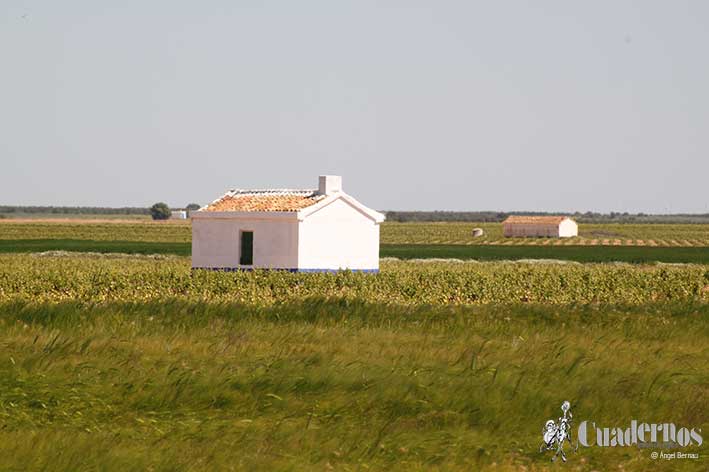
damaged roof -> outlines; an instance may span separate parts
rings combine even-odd
[[[241,212],[295,212],[313,205],[326,198],[326,195],[320,193],[314,189],[299,190],[287,189],[237,190],[230,191],[204,208],[199,211],[214,212],[236,211]]]

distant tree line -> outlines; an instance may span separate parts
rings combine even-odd
[[[500,222],[512,215],[542,216],[559,215],[569,216],[582,223],[709,223],[709,213],[701,214],[654,214],[619,212],[602,213],[596,212],[577,212],[573,213],[555,212],[532,212],[518,211],[508,212],[486,211],[385,211],[387,221],[402,222]],[[22,206],[0,205],[0,219],[3,215],[22,214],[94,215],[152,215],[151,208],[147,207],[122,207],[118,208],[104,207],[39,206]],[[199,204],[191,203],[185,207],[188,211],[199,209]]]
[[[385,211],[387,221],[404,222],[501,222],[510,215],[541,216],[563,215],[568,216],[581,223],[709,223],[709,214],[679,214],[657,215],[638,213],[619,212],[601,213],[588,211],[584,213],[578,212],[573,213],[557,212],[510,212],[476,211],[461,212],[457,211]]]
[[[25,214],[46,214],[69,215],[151,215],[151,207],[122,207],[118,208],[106,207],[83,207],[61,206],[22,206],[0,205],[0,215]],[[184,209],[191,211],[198,210],[201,205],[194,203],[189,203]],[[169,210],[169,208],[163,203],[164,206]]]
[[[507,216],[507,213],[487,211],[481,212],[432,211],[385,211],[387,221],[406,222],[496,222],[504,220]]]
[[[81,207],[59,206],[0,206],[0,213],[9,214],[13,213],[34,214],[71,214],[75,215],[79,214],[100,215],[145,215],[149,214],[149,208],[135,207],[123,207],[119,208],[101,207]]]

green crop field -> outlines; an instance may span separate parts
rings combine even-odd
[[[600,245],[663,246],[709,246],[709,225],[705,224],[579,224],[579,237],[561,239],[543,238],[504,238],[502,234],[502,225],[498,223],[386,223],[382,225],[381,232],[382,242],[386,244],[437,244],[484,245],[489,244],[512,245]],[[482,228],[485,235],[476,238],[472,237],[472,228]]]
[[[575,453],[567,448],[568,464],[552,464],[550,452],[539,453],[544,421],[559,417],[561,401],[571,401],[575,432],[580,420],[623,429],[633,420],[709,430],[709,270],[705,246],[558,246],[452,243],[443,237],[470,226],[418,224],[395,237],[399,223],[382,226],[382,254],[400,258],[382,260],[380,274],[302,274],[268,271],[240,272],[190,271],[190,223],[1,223],[0,233],[0,471],[155,470],[462,470],[540,471],[551,470],[707,470],[706,445],[679,449],[700,455],[700,459],[651,460],[651,450],[634,447],[582,447]],[[463,261],[437,258],[631,260],[634,264],[543,261]],[[635,239],[660,239],[661,230],[649,224]],[[702,241],[702,225],[686,225],[686,239]],[[672,261],[698,264],[645,264],[648,253]]]
[[[709,268],[698,265],[677,266],[657,265],[652,266],[585,264],[481,263],[383,261],[379,275],[343,272],[336,274],[308,274],[272,271],[237,272],[191,271],[188,258],[178,257],[42,256],[0,255],[0,301],[30,301],[57,302],[77,300],[87,302],[120,301],[146,301],[175,298],[191,301],[238,302],[261,305],[296,302],[322,297],[383,303],[389,302],[404,306],[429,305],[509,303],[543,303],[547,304],[602,303],[641,304],[651,301],[709,301]]]
[[[709,224],[635,224],[581,225],[581,237],[564,239],[538,238],[502,238],[500,224],[426,223],[384,223],[381,229],[382,257],[428,258],[435,257],[486,260],[512,260],[532,258],[559,259],[587,262],[605,262],[614,261],[642,263],[656,262],[709,264]],[[65,221],[16,222],[0,220],[0,253],[22,253],[58,250],[85,252],[104,252],[189,255],[191,250],[191,229],[189,221],[161,222],[105,222]],[[472,227],[484,227],[485,236],[476,239],[471,236]]]
[[[579,238],[556,239],[546,238],[503,238],[501,223],[391,223],[385,222],[381,227],[381,244],[426,244],[468,245],[473,244],[530,245],[614,245],[651,246],[667,246],[671,247],[692,246],[709,247],[709,224],[581,224]],[[188,242],[192,239],[189,221],[155,222],[148,220],[138,222],[120,221],[87,222],[77,221],[34,221],[15,222],[11,220],[0,220],[0,240],[38,239],[94,240],[101,241],[110,240],[166,242]],[[484,237],[472,238],[472,229],[477,227],[484,229]]]
[[[149,220],[137,222],[118,221],[120,222],[102,221],[98,222],[77,220],[73,221],[31,221],[15,222],[11,220],[0,220],[0,242],[10,240],[74,240],[97,241],[130,241],[187,243],[191,242],[191,228],[189,220],[160,222]]]

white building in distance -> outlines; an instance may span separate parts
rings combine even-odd
[[[503,223],[503,236],[508,237],[573,237],[578,235],[578,224],[573,220],[564,216],[517,216],[513,215],[508,217]]]
[[[345,269],[367,272],[379,272],[379,225],[385,220],[384,215],[363,205],[342,190],[342,177],[319,176],[319,189],[298,190],[282,189],[252,190],[231,190],[210,204],[191,214],[192,224],[192,268],[231,270],[246,270],[258,268],[310,272],[336,271]]]

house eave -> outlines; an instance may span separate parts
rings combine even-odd
[[[345,200],[347,202],[353,207],[367,217],[371,219],[378,224],[382,223],[386,219],[383,214],[369,208],[364,205],[349,195],[343,192],[337,192],[320,201],[315,204],[302,209],[297,212],[297,220],[302,221],[312,214],[318,211],[324,207],[339,199]]]
[[[232,219],[247,220],[297,220],[298,216],[298,212],[292,211],[284,211],[280,212],[276,211],[198,211],[191,214],[191,219],[224,219],[228,220]]]

